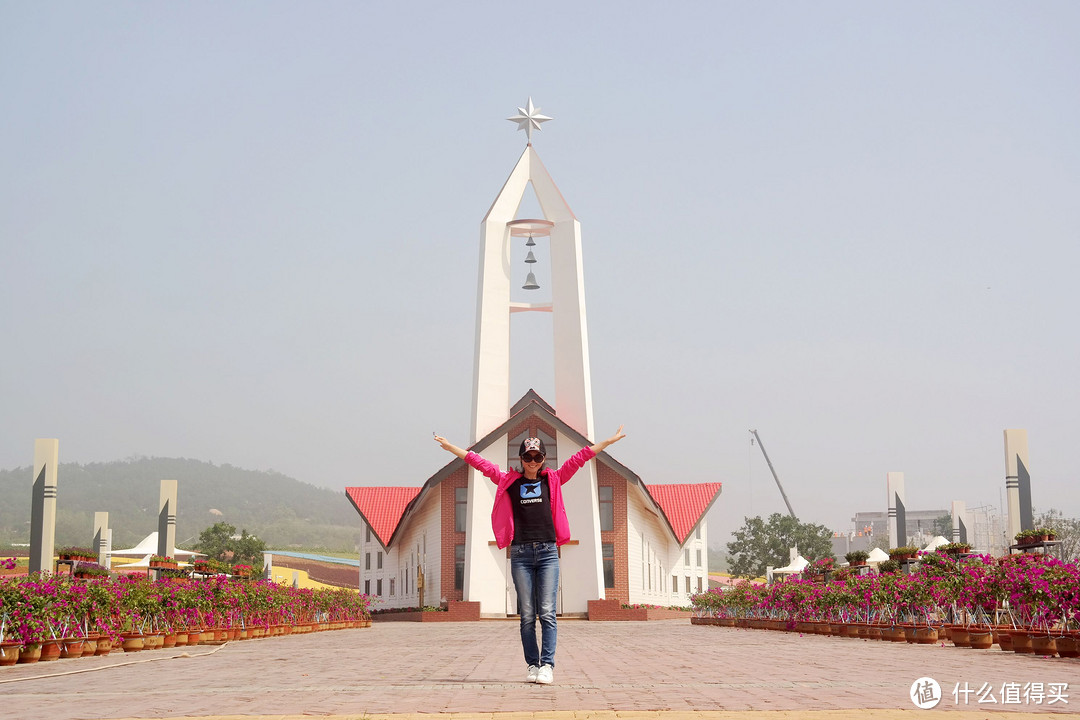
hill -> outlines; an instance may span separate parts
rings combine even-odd
[[[141,458],[84,465],[63,462],[58,468],[57,545],[89,545],[92,539],[94,511],[108,511],[114,548],[129,547],[156,530],[160,479],[178,479],[177,543],[190,545],[203,529],[221,520],[261,537],[272,548],[317,548],[351,551],[358,547],[360,519],[343,494],[308,484],[275,472],[255,471],[189,459]],[[32,467],[0,471],[0,544],[29,542]]]

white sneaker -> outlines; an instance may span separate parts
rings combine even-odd
[[[537,665],[531,665],[528,667],[527,678],[527,682],[533,683],[537,682],[538,676],[540,669]]]
[[[553,681],[553,667],[545,664],[539,668],[536,678],[536,682],[540,684],[551,684]]]

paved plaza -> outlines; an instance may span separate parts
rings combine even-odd
[[[300,717],[323,716],[403,720],[442,714],[444,720],[588,719],[681,718],[893,718],[949,711],[951,720],[1073,713],[1080,708],[1080,662],[936,645],[923,646],[812,635],[691,625],[687,620],[607,623],[561,620],[554,685],[525,684],[516,622],[442,623],[382,622],[368,629],[344,630],[193,647],[8,667],[0,670],[0,714],[9,718],[92,719],[192,717]],[[1030,696],[1008,703],[1008,684],[1069,683],[1068,703]],[[908,695],[914,680],[929,675],[941,685],[943,698],[934,710],[917,710]],[[966,705],[953,699],[957,683],[974,691],[991,687],[994,704],[972,692]]]

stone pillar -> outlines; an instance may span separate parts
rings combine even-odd
[[[31,527],[29,573],[53,571],[56,512],[58,453],[58,439],[36,439],[35,444],[31,516]]]
[[[951,504],[952,528],[951,542],[970,543],[968,521],[966,515],[966,505],[964,501],[954,500]]]
[[[1014,544],[1016,534],[1022,530],[1034,529],[1031,501],[1027,431],[1023,429],[1006,429],[1004,432],[1006,471],[1007,527],[1007,544]]]
[[[269,552],[263,552],[263,575],[264,579],[271,580],[273,579],[273,554]]]
[[[888,501],[887,508],[889,540],[891,547],[900,547],[907,544],[906,527],[906,517],[904,503],[904,474],[900,472],[887,472],[887,493]]]
[[[175,537],[177,494],[177,480],[160,480],[159,505],[158,542],[157,555],[175,558]]]
[[[94,530],[93,549],[97,555],[97,562],[104,567],[108,566],[109,543],[108,512],[94,512]]]

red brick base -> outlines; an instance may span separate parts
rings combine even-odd
[[[395,621],[418,622],[463,622],[480,621],[480,602],[450,601],[445,612],[434,611],[420,612],[422,611],[381,613],[373,615],[373,620],[377,622]]]
[[[662,608],[623,608],[620,601],[616,599],[610,600],[589,600],[588,605],[588,619],[598,621],[639,621],[692,618],[692,611],[684,610],[674,610]]]

